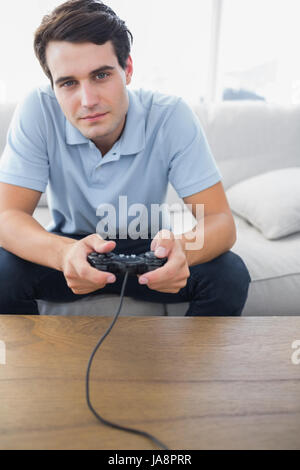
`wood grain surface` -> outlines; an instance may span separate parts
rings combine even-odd
[[[91,371],[91,399],[94,407],[104,418],[122,425],[149,432],[165,443],[171,449],[300,449],[300,366],[292,362],[292,343],[300,338],[300,317],[206,317],[200,318],[172,317],[120,317],[96,354]],[[87,407],[85,392],[85,378],[88,361],[94,347],[111,323],[113,317],[51,317],[0,315],[0,339],[6,344],[6,365],[0,365],[0,449],[158,449],[151,441],[143,437],[110,428],[99,423]]]

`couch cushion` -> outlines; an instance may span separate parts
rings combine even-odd
[[[261,232],[241,218],[237,216],[234,217],[238,233],[237,240],[232,250],[237,253],[242,257],[246,264],[250,273],[252,281],[257,281],[259,280],[291,275],[300,273],[300,232],[278,240],[267,240],[261,233]]]
[[[0,105],[0,157],[2,154],[6,143],[7,133],[13,114],[15,108],[15,104],[11,103],[3,105],[4,104]]]
[[[300,304],[299,300],[300,284],[300,233],[296,234],[277,240],[268,240],[254,227],[238,216],[235,216],[238,236],[232,251],[238,254],[244,261],[249,271],[252,281],[250,285],[248,298],[243,311],[243,315],[256,315],[260,316],[269,315],[300,315]]]
[[[40,201],[39,199],[38,207],[48,207],[48,205],[47,194],[45,193],[44,192],[41,196]]]
[[[296,168],[287,168],[273,171],[261,174],[238,183],[227,190],[227,196],[231,209],[238,215],[245,219],[261,231],[266,238],[271,239],[278,239],[300,231],[300,166]]]
[[[98,316],[113,316],[117,311],[119,306],[120,300],[119,296],[115,295],[91,296],[69,303],[55,303],[38,300],[38,306],[40,315],[58,315],[65,316],[69,315],[76,316],[85,315]],[[132,299],[128,297],[124,297],[122,308],[119,316],[161,316],[165,315],[165,309],[163,304],[146,302]]]
[[[33,216],[41,225],[45,228],[49,225],[52,220],[52,218],[49,210],[48,207],[40,205],[35,209]]]
[[[299,130],[300,114],[300,105],[281,105],[251,101],[243,101],[241,102],[225,102],[209,105],[199,105],[195,107],[196,113],[201,121],[209,143],[218,166],[223,176],[223,182],[225,189],[242,180],[270,170],[300,165],[300,134]]]

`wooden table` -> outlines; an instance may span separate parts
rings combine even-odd
[[[98,412],[108,420],[149,432],[174,449],[300,449],[300,365],[292,363],[292,343],[300,338],[300,317],[187,318],[183,317],[120,317],[109,336],[105,340],[95,356],[91,371],[91,401]],[[0,315],[0,339],[6,344],[6,365],[0,365],[0,449],[158,449],[149,439],[101,425],[87,407],[85,393],[85,374],[91,352],[112,321],[110,317],[52,317]]]

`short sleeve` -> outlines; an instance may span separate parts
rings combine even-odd
[[[181,97],[175,106],[168,120],[165,121],[164,137],[167,143],[168,155],[169,160],[168,165],[168,173],[169,181],[181,198],[189,196],[208,188],[219,182],[222,178],[219,170],[213,156],[200,122],[196,115]]]
[[[33,90],[16,108],[9,128],[5,147],[0,162],[0,181],[6,183],[15,185],[43,192],[45,192],[48,183],[49,173],[49,162],[47,152],[45,119],[38,90]]]

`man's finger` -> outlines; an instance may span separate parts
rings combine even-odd
[[[89,281],[95,284],[110,283],[114,283],[116,280],[116,278],[114,274],[109,272],[101,271],[100,271],[95,268],[91,267],[92,271],[93,269],[93,275],[89,277]],[[94,273],[95,269],[97,272],[98,273]]]
[[[96,251],[100,253],[106,253],[112,251],[115,247],[116,246],[116,242],[112,241],[109,241],[102,244],[96,246]]]
[[[112,240],[105,241],[99,234],[92,234],[84,239],[84,242],[92,251],[102,253],[106,253],[111,251],[115,248],[116,244],[116,242]]]
[[[166,229],[162,229],[161,231],[157,233],[152,241],[151,246],[151,250],[154,251],[156,256],[159,257],[164,257],[168,256],[169,253],[172,248],[174,241],[174,234],[170,231]]]
[[[165,265],[152,271],[146,273],[139,276],[139,283],[143,285],[143,284],[147,284],[150,282],[160,282],[160,280],[165,278],[166,277],[165,268],[167,264],[167,262]]]

